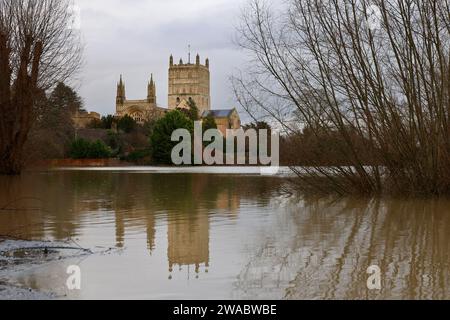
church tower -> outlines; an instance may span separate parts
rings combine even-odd
[[[155,104],[156,106],[156,85],[153,79],[153,73],[151,76],[150,82],[148,83],[148,87],[147,102],[151,104]]]
[[[126,100],[125,84],[124,83],[121,74],[119,84],[118,82],[117,86],[116,105],[123,105]]]
[[[190,98],[194,100],[199,110],[200,115],[205,111],[211,110],[210,85],[210,80],[209,59],[206,59],[205,65],[201,64],[199,55],[197,55],[195,63],[191,63],[191,61],[185,64],[181,58],[178,65],[174,64],[173,56],[170,56],[169,67],[169,84],[168,105],[170,110],[176,109],[182,101],[189,101]]]

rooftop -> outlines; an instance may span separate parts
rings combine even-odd
[[[206,117],[210,115],[214,117],[215,118],[226,118],[230,116],[236,110],[234,109],[223,109],[221,110],[214,110],[204,111],[202,115],[202,117]]]

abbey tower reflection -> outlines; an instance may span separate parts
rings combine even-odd
[[[83,172],[62,172],[4,180],[4,189],[0,195],[0,204],[12,203],[11,208],[18,208],[18,212],[3,212],[0,216],[0,235],[9,235],[27,239],[52,239],[62,241],[87,237],[95,239],[101,235],[106,237],[106,245],[127,250],[137,233],[149,256],[153,257],[158,250],[166,256],[165,276],[181,274],[183,278],[188,268],[192,274],[198,275],[209,270],[211,264],[211,220],[217,215],[234,223],[239,215],[239,209],[243,200],[247,201],[259,198],[261,190],[268,190],[267,186],[254,186],[249,179],[230,176],[196,175],[162,175],[102,172]]]
[[[0,178],[0,237],[40,240],[61,240],[74,239],[84,247],[123,247],[118,253],[85,259],[87,270],[122,282],[91,282],[96,289],[101,285],[107,285],[106,296],[115,289],[119,292],[131,281],[127,289],[134,294],[135,290],[156,295],[160,293],[167,297],[180,288],[188,295],[197,288],[199,295],[214,285],[220,294],[223,288],[223,270],[233,265],[231,258],[242,258],[242,268],[231,274],[234,297],[248,299],[283,297],[289,299],[350,298],[367,298],[448,299],[450,290],[450,203],[448,199],[339,199],[294,198],[292,203],[284,203],[283,208],[271,214],[280,207],[277,189],[281,189],[281,180],[255,177],[175,174],[173,175],[118,172],[52,172]],[[385,273],[383,290],[374,294],[366,289],[366,271],[369,264],[378,264]],[[33,285],[53,288],[52,275],[54,269],[49,269],[38,280],[32,275],[24,282],[27,287]],[[275,219],[254,225],[249,223],[248,216],[257,217],[260,209]],[[230,255],[228,241],[242,242],[246,252]],[[206,280],[190,285],[185,278],[190,276]],[[256,232],[250,236],[244,232],[250,228]],[[204,273],[207,268],[211,272],[207,279]],[[229,229],[241,232],[228,234]],[[230,238],[237,234],[240,238]]]
[[[168,227],[168,251],[169,273],[175,272],[174,267],[193,266],[196,274],[200,273],[200,267],[204,267],[206,272],[209,266],[210,254],[209,250],[210,234],[210,225],[209,216],[206,214],[200,214],[195,217],[184,219],[174,219],[169,216]]]
[[[147,249],[150,255],[153,255],[158,245],[156,239],[157,231],[165,233],[167,262],[167,271],[170,279],[177,273],[188,276],[199,277],[200,273],[208,273],[210,265],[210,219],[216,213],[220,213],[233,220],[237,218],[242,194],[236,190],[231,178],[223,178],[221,184],[213,183],[214,177],[206,176],[176,175],[165,177],[163,182],[159,176],[153,176],[149,179],[143,179],[141,183],[130,185],[125,177],[118,184],[132,192],[133,196],[127,196],[118,189],[114,196],[115,201],[113,205],[115,221],[115,236],[116,248],[126,248],[127,230],[145,227],[147,238]],[[168,198],[173,199],[160,212],[156,212],[160,201],[167,203]],[[171,186],[170,190],[164,186]]]

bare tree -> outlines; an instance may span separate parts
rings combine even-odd
[[[450,0],[290,0],[285,8],[277,12],[263,1],[252,0],[248,9],[243,14],[237,40],[240,46],[249,51],[253,57],[252,69],[233,79],[235,90],[243,107],[254,114],[269,115],[288,128],[293,120],[297,126],[339,135],[345,143],[339,149],[350,166],[304,168],[301,172],[294,168],[302,180],[313,181],[326,177],[327,185],[339,193],[354,191],[370,193],[386,191],[390,186],[397,190],[433,194],[450,193]],[[364,162],[355,145],[355,133],[373,152],[374,157],[371,166]]]
[[[17,174],[21,172],[23,164],[23,148],[28,136],[29,131],[35,119],[34,110],[39,98],[58,81],[65,81],[76,72],[81,64],[81,47],[77,32],[68,26],[72,19],[71,2],[67,0],[0,0],[0,174]]]

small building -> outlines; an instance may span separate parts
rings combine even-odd
[[[219,110],[212,110],[204,111],[202,115],[203,119],[209,116],[213,117],[217,125],[217,129],[226,137],[226,131],[230,129],[232,130],[236,130],[241,128],[241,122],[239,114],[235,108],[231,109]]]
[[[100,121],[102,116],[98,113],[94,112],[76,112],[72,117],[72,121],[73,121],[75,126],[77,129],[86,128],[94,121]]]

